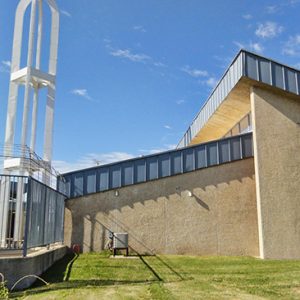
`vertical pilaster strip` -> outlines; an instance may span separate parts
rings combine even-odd
[[[255,171],[256,193],[257,210],[258,224],[259,247],[260,258],[265,259],[264,246],[263,226],[262,217],[261,197],[260,190],[260,174],[258,164],[258,160],[259,152],[257,146],[256,123],[255,99],[255,87],[251,87],[250,90],[251,112],[252,121],[253,139],[254,161]]]

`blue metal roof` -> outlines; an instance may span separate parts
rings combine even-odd
[[[194,119],[178,145],[178,148],[184,147],[189,145],[191,141],[203,127],[228,95],[241,78],[245,77],[270,86],[278,88],[296,95],[300,95],[300,71],[296,69],[277,62],[273,60],[266,58],[245,50],[241,50],[237,55],[215,88]]]

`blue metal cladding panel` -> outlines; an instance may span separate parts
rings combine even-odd
[[[229,162],[230,160],[230,147],[229,140],[224,140],[219,142],[219,162],[222,163]]]
[[[243,158],[253,157],[253,147],[252,136],[247,135],[242,137],[242,150]]]
[[[171,153],[171,174],[174,175],[182,173],[182,151],[177,152]]]
[[[241,146],[240,137],[235,137],[230,140],[230,147],[231,159],[232,161],[235,160],[241,159]]]
[[[297,79],[296,72],[290,69],[286,68],[285,69],[285,75],[286,89],[290,92],[297,94]]]
[[[96,170],[92,170],[94,171],[88,171],[86,174],[86,193],[95,193],[96,191]]]
[[[140,160],[135,161],[134,166],[135,164],[135,181],[136,183],[145,182],[146,180],[146,162],[143,158],[142,160],[138,159]]]
[[[119,165],[114,165],[110,167],[111,180],[110,184],[111,188],[117,188],[121,187],[121,166]]]
[[[259,64],[259,77],[261,81],[267,84],[271,84],[272,83],[271,78],[271,64],[269,60],[263,59],[261,58],[258,60]]]
[[[158,177],[158,161],[157,157],[150,157],[146,159],[147,171],[147,180],[151,180],[159,178]]]
[[[183,172],[187,172],[195,170],[195,164],[194,149],[185,149],[187,150],[183,150]]]
[[[250,54],[246,54],[246,75],[250,78],[255,79],[253,80],[258,80],[257,60],[255,56]]]
[[[168,154],[164,154],[159,156],[159,177],[166,177],[171,175],[170,160],[170,155]]]
[[[83,177],[84,174],[82,173],[78,173],[74,175],[74,195],[75,197],[82,196],[83,194],[83,186],[84,182]]]
[[[130,163],[126,163],[122,165],[122,185],[130,185],[134,183],[134,165],[131,161]]]
[[[195,148],[195,157],[196,169],[206,168],[205,167],[207,166],[206,155],[206,149],[205,145],[202,145]]]
[[[65,191],[67,196],[70,196],[71,192],[71,178],[68,178],[68,180],[66,180],[65,184],[65,188],[66,190]]]
[[[282,66],[277,64],[278,63],[272,63],[272,79],[273,85],[279,88],[284,89],[285,87],[283,73],[283,68]]]
[[[212,143],[207,145],[207,160],[208,166],[212,166],[218,164],[218,144],[216,143]]]
[[[58,191],[64,194],[69,197],[71,196],[71,191],[73,191],[73,189],[71,189],[71,180],[72,176],[66,175],[68,176],[64,176],[62,180],[61,178],[58,182]]]
[[[143,158],[139,158],[96,168],[79,171],[64,175],[65,180],[69,183],[71,191],[70,196],[72,198],[100,191],[104,191],[138,183],[183,173],[223,163],[253,156],[252,137],[252,133],[248,133],[242,135],[228,138],[217,141],[172,151],[150,156]]]
[[[109,189],[109,169],[107,168],[103,168],[99,169],[99,181],[100,179],[99,189],[100,191],[104,191]]]

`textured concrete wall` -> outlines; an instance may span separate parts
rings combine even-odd
[[[66,201],[65,222],[65,243],[70,246],[79,243],[84,251],[98,251],[104,248],[109,230],[116,232],[129,232],[129,246],[138,253],[159,253],[213,255],[258,255],[258,232],[253,159],[247,159],[168,178],[119,189],[119,195],[115,196],[115,191],[108,191]]]
[[[28,275],[40,275],[44,272],[50,267],[58,260],[62,258],[67,252],[67,246],[59,246],[54,249],[50,250],[42,250],[35,253],[29,255],[25,258],[21,257],[12,257],[0,258],[0,272],[4,275],[7,285],[9,289],[22,277]],[[16,289],[24,289],[28,287],[34,283],[36,279],[31,277],[21,281],[16,287]]]
[[[260,256],[263,258],[276,258],[280,259],[289,258],[300,258],[300,125],[300,97],[296,98],[291,98],[287,95],[264,89],[258,88],[252,88],[251,97],[254,137],[255,171],[257,195],[260,247]]]

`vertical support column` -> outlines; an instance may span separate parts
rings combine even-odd
[[[43,13],[42,0],[38,0],[38,4],[39,12],[38,17],[39,15],[38,24],[37,42],[36,57],[36,69],[40,70],[41,54],[42,43],[43,23]],[[31,138],[30,147],[32,151],[35,151],[36,139],[37,119],[38,107],[38,102],[39,86],[36,86],[34,92],[33,104],[32,113],[32,121],[31,134]]]
[[[46,107],[45,129],[44,136],[44,160],[48,162],[51,162],[52,158],[52,150],[53,130],[54,113],[55,97],[55,87],[56,86],[52,85],[48,87],[48,91]]]
[[[31,71],[33,56],[34,36],[35,30],[35,26],[36,4],[36,0],[32,0],[30,23],[29,34],[28,54],[27,59],[27,68],[28,68],[26,76],[25,88],[24,101],[24,105],[22,123],[21,143],[22,147],[26,145],[27,138],[28,124],[28,118],[30,99],[30,89]]]
[[[23,225],[23,210],[24,190],[24,177],[16,177],[18,178],[17,185],[16,205],[15,219],[14,232],[14,238],[13,236],[14,243],[17,248],[19,248],[21,241],[23,238],[23,233],[22,229]]]
[[[27,255],[28,239],[31,215],[31,207],[32,203],[31,190],[32,180],[31,182],[31,177],[28,177],[27,186],[28,184],[27,191],[26,210],[26,217],[24,233],[23,252],[23,257],[26,257]]]
[[[44,160],[51,164],[52,158],[52,152],[53,130],[54,110],[55,90],[56,92],[55,81],[48,86],[48,90],[46,112],[45,128],[44,139]],[[49,74],[56,75],[57,57],[58,47],[59,25],[59,16],[58,9],[54,1],[49,2],[49,3],[51,9],[52,17],[51,31],[50,46],[49,69]]]
[[[48,88],[47,102],[46,107],[45,132],[44,130],[44,155],[43,159],[51,165],[52,157],[52,153],[53,131],[54,114],[55,96],[55,88],[54,84],[51,84]],[[49,175],[45,170],[44,174],[44,178],[43,182],[49,185]]]
[[[6,127],[5,138],[4,157],[8,157],[12,156],[14,140],[15,130],[16,119],[17,105],[18,89],[18,85],[13,82],[10,83],[8,105],[7,114]]]
[[[5,139],[5,149],[4,154],[7,156],[11,156],[14,142],[15,129],[16,117],[17,104],[18,92],[18,83],[10,82],[9,94],[8,105],[6,126]],[[11,73],[18,71],[20,69],[21,51],[22,47],[23,25],[24,15],[25,11],[31,0],[22,0],[18,5],[16,13],[15,22],[14,34],[13,45],[13,49],[11,65]]]
[[[39,13],[38,26],[37,46],[36,55],[36,69],[40,69],[41,54],[42,44],[43,25],[43,13],[42,0],[38,0]]]
[[[6,241],[8,216],[9,208],[10,188],[10,177],[8,176],[2,176],[0,183],[0,248],[5,248],[7,244]]]
[[[27,57],[27,70],[25,86],[24,99],[24,103],[22,123],[21,141],[22,151],[23,156],[25,156],[25,147],[27,143],[28,125],[28,119],[30,103],[30,92],[31,70],[33,57],[34,45],[35,28],[36,10],[36,0],[32,0],[31,7],[30,25],[29,32],[28,54]],[[18,180],[18,184],[16,202],[15,220],[14,227],[14,240],[15,244],[19,243],[21,232],[20,228],[22,224],[22,205],[23,207],[22,198],[23,194],[22,189],[23,189],[22,184],[22,180]],[[25,169],[24,171],[23,166],[20,166],[19,174],[23,176]]]

